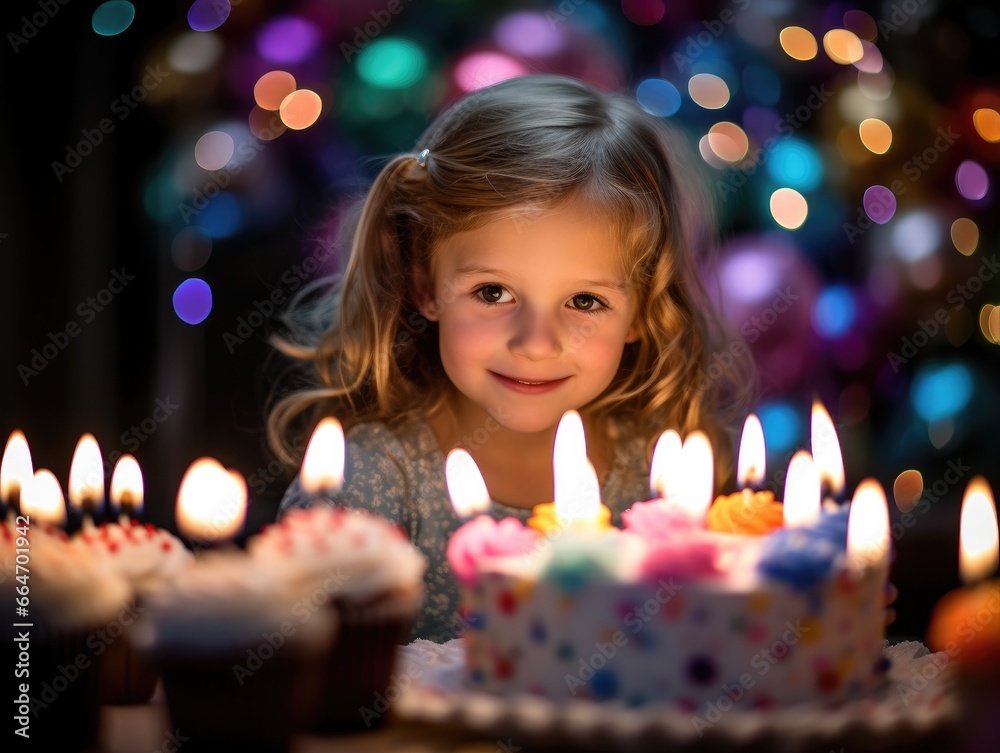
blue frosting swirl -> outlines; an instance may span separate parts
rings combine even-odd
[[[758,571],[767,576],[785,582],[798,590],[809,590],[827,577],[837,560],[846,553],[849,503],[832,512],[823,511],[814,525],[798,528],[781,528],[767,535],[762,543],[761,555],[758,564]]]

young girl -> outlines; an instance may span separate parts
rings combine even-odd
[[[542,74],[512,79],[471,93],[442,114],[420,138],[414,152],[394,157],[375,179],[357,221],[346,270],[331,296],[320,303],[314,331],[293,322],[280,348],[311,366],[309,387],[280,399],[269,417],[269,437],[280,458],[297,468],[303,439],[323,415],[335,415],[348,427],[346,484],[330,503],[367,509],[401,525],[429,559],[426,603],[410,637],[444,641],[458,635],[457,590],[445,559],[447,540],[460,523],[450,504],[444,473],[446,452],[462,446],[472,454],[485,478],[497,517],[529,518],[533,505],[553,499],[552,453],[555,430],[563,412],[576,408],[583,416],[590,458],[601,482],[601,496],[619,526],[621,512],[649,495],[649,457],[662,430],[707,431],[715,447],[720,483],[734,464],[725,420],[743,414],[739,390],[748,391],[750,379],[709,379],[705,363],[721,330],[695,271],[695,254],[707,246],[710,212],[681,140],[626,96],[597,91],[582,81]],[[282,502],[281,511],[309,503],[295,481]]]

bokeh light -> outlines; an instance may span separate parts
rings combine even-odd
[[[852,32],[845,29],[832,29],[825,34],[823,38],[824,51],[833,62],[845,65],[854,64],[864,56],[864,48],[858,36]]]
[[[873,42],[877,39],[878,33],[878,28],[877,23],[873,17],[865,11],[853,9],[845,12],[843,18],[843,27],[857,35],[861,40]]]
[[[848,333],[856,320],[857,310],[853,294],[848,287],[841,285],[832,285],[823,290],[817,298],[812,309],[812,321],[815,332],[825,339],[837,339]]]
[[[224,131],[210,131],[201,136],[195,146],[194,152],[196,164],[208,171],[220,170],[226,166],[232,158],[235,150],[235,144],[232,136]]]
[[[866,73],[873,74],[879,73],[885,64],[881,53],[876,45],[868,41],[862,40],[861,43],[863,51],[862,57],[853,63],[858,70]]]
[[[812,60],[817,55],[818,45],[815,36],[805,28],[794,26],[787,26],[780,32],[779,37],[781,47],[788,56],[796,60],[803,61]]]
[[[858,87],[864,96],[874,101],[884,101],[888,99],[892,92],[895,81],[895,74],[884,64],[882,70],[877,73],[870,73],[863,71],[858,71]]]
[[[953,417],[965,408],[973,394],[973,378],[967,367],[959,362],[948,364],[930,364],[922,366],[915,375],[911,388],[911,401],[916,412],[920,417],[929,422],[944,420]]]
[[[688,83],[688,90],[693,102],[706,109],[719,109],[725,106],[730,100],[730,89],[723,79],[716,75],[709,73],[698,73],[691,77]]]
[[[782,185],[802,191],[810,191],[819,186],[823,176],[823,164],[819,154],[812,145],[801,139],[787,136],[772,147],[767,163],[767,170],[774,180]]]
[[[769,452],[776,454],[784,454],[797,445],[803,430],[801,418],[794,408],[785,402],[768,402],[760,405],[757,411],[757,415],[760,420],[765,438],[765,444]]]
[[[897,221],[892,230],[891,242],[893,251],[899,259],[910,262],[917,262],[933,254],[938,248],[942,239],[942,226],[935,216],[926,210],[915,210],[908,213]]]
[[[213,31],[221,26],[228,18],[232,10],[230,0],[195,0],[189,8],[187,15],[188,24],[193,31],[204,32]]]
[[[650,26],[659,22],[664,17],[665,9],[663,0],[621,0],[622,13],[633,23],[643,26]]]
[[[997,110],[990,108],[979,108],[973,114],[973,124],[978,134],[986,141],[990,143],[995,143],[1000,142],[1000,114]]]
[[[989,188],[989,178],[985,169],[978,163],[971,160],[964,160],[957,169],[955,177],[956,185],[960,194],[968,200],[978,200],[984,198]]]
[[[923,494],[924,487],[922,474],[918,470],[909,469],[900,473],[896,478],[893,485],[893,495],[896,506],[902,512],[907,512],[913,509]]]
[[[218,60],[222,51],[222,46],[217,36],[209,32],[205,33],[192,31],[187,31],[178,35],[170,44],[167,51],[167,62],[169,66],[178,72],[190,74],[200,73],[209,70]]]
[[[469,92],[505,80],[527,74],[529,70],[519,60],[504,54],[493,52],[482,52],[468,55],[457,64],[454,71],[454,78],[456,83],[462,90]]]
[[[357,68],[359,77],[372,86],[385,89],[407,89],[423,78],[426,72],[427,60],[426,55],[421,47],[411,40],[401,38],[377,39],[363,50],[357,59]]]
[[[681,94],[674,85],[668,81],[652,77],[641,82],[636,90],[636,98],[639,104],[649,113],[662,117],[669,117],[673,115],[681,108]]]
[[[209,316],[212,308],[212,292],[208,283],[199,278],[188,278],[179,285],[175,290],[172,297],[172,302],[175,313],[185,323],[193,325],[201,323]]]
[[[287,71],[279,70],[274,70],[262,75],[253,87],[254,99],[258,106],[265,110],[278,111],[282,102],[297,89],[297,84],[293,75]]]
[[[741,161],[746,155],[749,147],[749,142],[746,134],[741,127],[734,123],[727,121],[714,124],[710,129],[708,135],[708,142],[711,149],[718,157],[727,162],[734,163]]]
[[[880,224],[885,224],[894,216],[897,206],[896,198],[892,191],[884,186],[875,184],[866,189],[863,198],[862,205],[867,216],[874,222]]]
[[[211,238],[217,239],[231,237],[243,228],[244,220],[244,215],[242,203],[238,197],[228,191],[214,194],[199,211],[195,219],[195,225],[200,228]]]
[[[257,34],[256,47],[261,56],[279,64],[296,63],[307,59],[314,53],[322,39],[320,31],[313,22],[300,17],[290,15],[273,18],[264,25]]]
[[[972,219],[962,217],[957,219],[952,223],[951,230],[951,239],[956,249],[965,256],[969,256],[976,250],[979,240],[979,229],[977,225]]]
[[[996,343],[997,339],[994,334],[991,328],[991,321],[993,313],[996,308],[992,303],[986,303],[980,309],[978,318],[980,330],[984,338],[991,343]]]
[[[859,135],[865,147],[875,154],[883,154],[887,152],[891,145],[893,136],[892,131],[889,125],[883,121],[877,118],[867,118],[859,125]]]
[[[804,196],[794,189],[787,187],[783,187],[773,192],[769,201],[770,212],[775,221],[781,226],[790,230],[798,229],[805,221],[808,213],[808,204]]]
[[[494,31],[494,38],[499,46],[510,53],[529,57],[549,57],[559,52],[566,46],[567,36],[562,25],[552,23],[544,14],[535,12],[518,12],[505,17],[497,25]]]
[[[284,133],[287,128],[280,118],[280,113],[256,106],[251,109],[248,119],[248,127],[253,136],[262,141],[271,141]]]
[[[100,5],[94,10],[91,21],[93,30],[100,36],[114,36],[120,34],[129,28],[135,17],[135,9],[132,3],[124,0],[111,0]]]
[[[299,89],[288,95],[280,104],[279,111],[282,122],[289,128],[295,130],[301,130],[307,128],[315,123],[322,112],[323,103],[320,97],[316,92],[306,89]]]
[[[1000,306],[994,306],[991,311],[989,317],[989,331],[991,339],[995,343],[1000,344]]]
[[[212,241],[199,227],[189,226],[178,231],[171,244],[171,256],[176,266],[183,271],[190,272],[196,271],[205,265],[209,260],[212,250]]]

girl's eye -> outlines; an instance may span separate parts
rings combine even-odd
[[[581,294],[572,297],[572,305],[575,310],[589,312],[596,312],[608,307],[604,303],[594,296],[589,294]]]
[[[501,285],[493,284],[489,284],[481,287],[475,291],[476,295],[485,303],[490,304],[495,304],[507,302],[511,299],[510,294]]]

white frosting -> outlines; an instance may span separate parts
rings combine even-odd
[[[135,591],[140,593],[156,586],[159,582],[174,580],[194,564],[194,556],[179,539],[169,532],[151,525],[104,523],[98,527],[85,529],[70,539],[72,543],[93,548],[98,554],[106,556],[107,566],[122,575],[132,586]]]
[[[305,510],[292,510],[277,523],[266,528],[248,542],[249,555],[257,561],[286,565],[303,583],[334,579],[338,584],[330,596],[357,603],[374,600],[391,593],[405,597],[407,602],[419,605],[423,592],[423,575],[427,565],[426,558],[397,527],[384,519],[360,511],[337,509],[326,506],[316,506]]]

